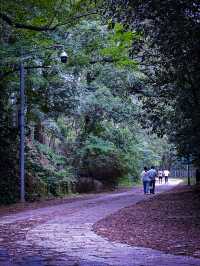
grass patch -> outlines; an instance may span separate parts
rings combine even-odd
[[[128,188],[130,187],[137,186],[141,185],[141,181],[138,179],[136,179],[136,178],[129,175],[128,175],[126,176],[125,176],[121,178],[120,178],[118,186],[120,188],[124,187],[128,187]]]

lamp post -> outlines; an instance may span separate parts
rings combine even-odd
[[[19,119],[20,137],[20,200],[22,203],[25,202],[25,184],[24,180],[25,170],[25,166],[24,161],[25,161],[24,157],[24,153],[25,145],[24,146],[25,140],[25,122],[24,111],[25,103],[24,84],[24,70],[23,59],[21,59],[20,64],[20,110]]]
[[[186,152],[187,152],[186,156],[187,172],[187,181],[189,187],[191,185],[190,174],[190,166],[192,163],[191,149],[191,145],[192,144],[188,143],[186,145]]]
[[[25,77],[24,60],[21,55],[20,64],[20,106],[19,121],[20,141],[20,158],[19,162],[20,170],[20,199],[21,203],[25,203],[25,154],[24,156],[25,148]],[[66,63],[68,58],[67,53],[63,50],[64,46],[62,45],[57,44],[50,48],[53,49],[62,49],[62,53],[60,54],[60,58],[62,63]]]
[[[191,160],[191,156],[189,153],[187,156],[187,183],[189,187],[191,185],[190,170]]]

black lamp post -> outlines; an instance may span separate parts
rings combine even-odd
[[[20,167],[20,200],[23,204],[25,201],[25,158],[24,154],[25,148],[25,75],[24,64],[24,60],[25,59],[21,58],[20,63],[20,107],[19,120],[20,140],[20,163],[19,161]],[[61,54],[60,53],[60,58],[62,63],[66,63],[68,58],[67,54],[63,49],[63,45],[56,45],[51,48],[52,49],[61,49],[63,50]]]
[[[190,166],[192,163],[191,149],[191,145],[190,144],[186,144],[186,154],[187,152],[186,156],[187,172],[187,183],[190,187],[191,184],[190,171]]]
[[[191,160],[191,156],[189,153],[187,156],[187,183],[189,187],[191,185],[190,170]]]
[[[23,59],[21,59],[20,64],[20,107],[19,120],[20,138],[20,200],[22,203],[25,202],[25,187],[24,182],[25,170],[24,163],[25,159],[24,158],[25,140],[25,120],[24,111],[25,103],[24,84],[24,70]]]

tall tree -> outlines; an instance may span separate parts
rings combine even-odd
[[[200,10],[199,1],[182,0],[178,1],[166,0],[168,1],[157,1],[153,0],[141,1],[105,1],[106,9],[105,14],[112,18],[113,23],[119,21],[125,24],[129,28],[136,29],[143,33],[143,43],[138,43],[138,58],[144,66],[143,70],[149,78],[149,87],[152,93],[152,97],[147,102],[146,107],[151,110],[150,115],[155,125],[159,130],[163,123],[167,133],[171,136],[171,138],[177,145],[179,151],[181,155],[191,153],[196,164],[200,164],[200,137],[199,133],[200,121],[200,107],[199,103],[200,99],[200,69],[199,65],[200,57],[200,37],[199,12]],[[162,103],[165,103],[168,107],[168,117],[166,117],[165,108]]]

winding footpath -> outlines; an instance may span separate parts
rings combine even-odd
[[[134,247],[119,243],[109,241],[96,234],[92,231],[93,224],[106,216],[123,208],[134,204],[142,200],[147,199],[153,196],[143,195],[141,188],[134,188],[125,192],[100,194],[87,199],[81,199],[73,202],[22,212],[1,217],[0,222],[0,227],[15,230],[19,237],[14,237],[11,242],[6,244],[2,236],[0,234],[0,266],[71,266],[104,266],[108,265],[113,266],[132,266],[136,265],[145,266],[185,266],[200,265],[200,259],[196,259],[191,257],[170,255],[150,248]],[[170,184],[157,186],[157,192],[162,192],[172,188],[180,182],[180,180],[172,180]]]

